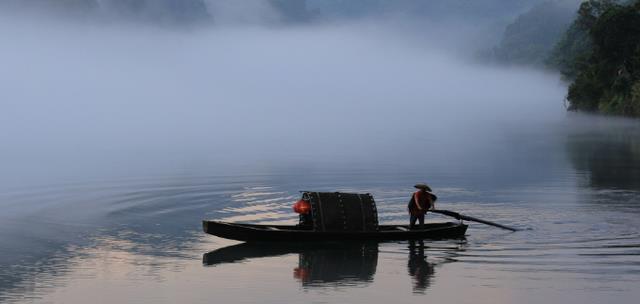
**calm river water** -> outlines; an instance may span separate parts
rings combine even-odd
[[[456,144],[459,149],[433,152],[435,161],[382,160],[312,165],[302,162],[243,170],[197,175],[176,175],[94,181],[49,183],[38,186],[9,187],[0,192],[0,303],[292,303],[399,303],[403,302],[472,303],[637,303],[640,293],[640,122],[569,115],[553,122],[515,132],[506,125],[483,143]],[[299,198],[299,190],[372,192],[379,206],[381,223],[404,223],[408,219],[404,209],[414,182],[427,181],[440,197],[437,206],[524,229],[514,233],[471,222],[465,240],[327,245],[323,247],[252,246],[205,235],[201,230],[201,219],[215,219],[238,222],[295,223],[297,219],[290,206]],[[420,149],[433,145],[452,147],[436,140],[424,144]],[[449,220],[436,214],[428,216],[431,221]]]

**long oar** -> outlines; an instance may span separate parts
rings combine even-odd
[[[518,229],[503,225],[488,221],[468,216],[455,212],[447,210],[429,210],[429,212],[437,213],[453,217],[457,219],[461,219],[464,220],[477,222],[493,226],[512,231],[517,231]]]

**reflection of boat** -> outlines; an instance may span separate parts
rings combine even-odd
[[[218,249],[203,255],[203,263],[206,267],[229,263],[235,263],[254,258],[271,257],[289,254],[299,254],[298,265],[293,271],[293,276],[305,286],[325,286],[331,283],[349,283],[358,284],[372,281],[376,271],[378,256],[378,242],[331,242],[309,243],[279,243],[275,244],[259,243],[243,243]]]
[[[357,283],[372,282],[376,271],[378,258],[378,243],[343,243],[316,249],[302,251],[299,255],[299,265],[294,271],[294,277],[298,279],[304,286],[323,286],[329,283]]]
[[[293,270],[293,277],[309,288],[342,285],[361,285],[373,282],[377,267],[379,250],[379,242],[338,242],[292,243],[263,243],[257,242],[243,243],[218,249],[203,255],[203,264],[207,266],[215,266],[225,264],[242,262],[248,259],[273,257],[290,254],[298,254],[298,264]],[[426,247],[422,241],[410,241],[408,248],[409,255],[408,264],[408,273],[413,282],[413,292],[422,293],[428,288],[435,273],[434,264],[427,262],[425,252]]]
[[[437,223],[427,224],[420,229],[410,229],[405,225],[378,225],[377,212],[375,202],[370,194],[356,194],[333,192],[303,192],[302,202],[309,205],[308,214],[300,214],[300,223],[296,225],[262,225],[229,223],[217,221],[203,221],[203,230],[207,233],[224,238],[243,241],[315,241],[338,240],[374,240],[378,241],[389,240],[442,239],[464,237],[468,225],[461,223]]]

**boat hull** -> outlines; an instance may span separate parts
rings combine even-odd
[[[203,229],[206,233],[223,238],[247,242],[266,241],[298,242],[303,241],[328,241],[351,240],[373,240],[377,241],[396,240],[441,239],[450,239],[463,238],[466,232],[468,226],[461,223],[439,223],[425,224],[424,229],[408,229],[408,226],[398,225],[380,225],[378,231],[338,231],[332,232],[308,230],[299,226],[263,225],[239,224],[205,220],[203,223]]]

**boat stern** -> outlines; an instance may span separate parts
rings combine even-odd
[[[206,233],[208,233],[209,221],[205,220],[203,220],[202,223],[203,231]]]

